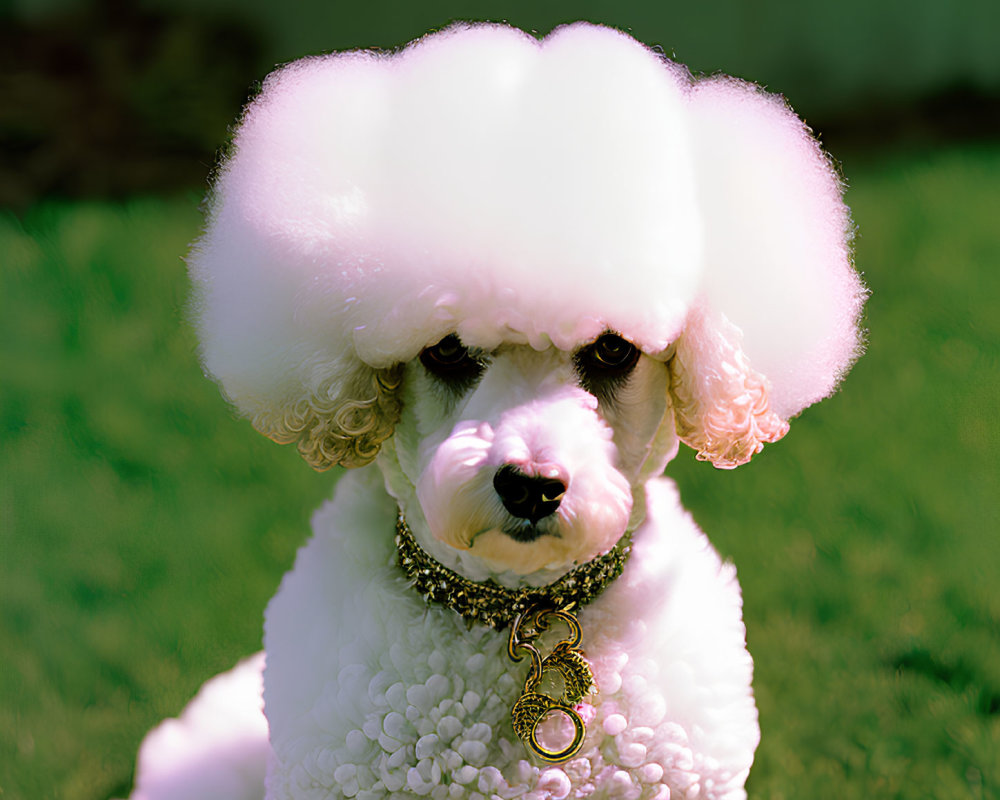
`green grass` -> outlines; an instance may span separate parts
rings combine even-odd
[[[688,503],[719,548],[739,565],[764,736],[749,785],[751,799],[918,798],[977,800],[1000,796],[1000,541],[998,521],[1000,235],[1000,149],[979,148],[846,162],[859,234],[856,257],[873,292],[869,308],[870,347],[839,394],[795,420],[788,438],[736,472],[718,472],[685,456],[672,466]],[[275,447],[233,417],[198,367],[194,337],[184,321],[185,278],[181,256],[200,225],[194,199],[41,206],[21,219],[0,218],[0,797],[4,800],[103,800],[128,793],[136,746],[144,732],[162,717],[177,713],[203,680],[259,647],[262,610],[306,534],[310,512],[328,492],[335,476],[313,474],[289,448]]]
[[[86,205],[41,208],[19,225],[8,218],[0,236],[0,251],[5,254],[2,319],[3,445],[0,455],[0,599],[0,651],[6,667],[0,672],[0,778],[4,798],[101,798],[127,792],[137,741],[158,717],[175,713],[205,677],[260,647],[262,610],[307,530],[308,516],[328,489],[333,477],[314,475],[289,449],[277,448],[234,419],[198,366],[193,333],[182,322],[186,283],[181,256],[200,225],[195,203],[148,201],[121,207]]]

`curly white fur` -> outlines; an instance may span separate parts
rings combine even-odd
[[[373,541],[360,553],[356,531],[391,528],[396,508],[370,469],[344,477],[334,501],[314,518],[315,534],[268,610],[266,696],[276,761],[269,780],[270,798],[386,797],[523,797],[537,800],[592,797],[663,798],[670,797],[739,798],[758,738],[757,717],[749,687],[752,665],[744,646],[740,596],[732,565],[724,565],[679,505],[673,485],[659,479],[650,485],[647,521],[635,534],[636,549],[624,575],[579,616],[599,687],[585,748],[576,759],[556,768],[534,765],[510,729],[509,712],[524,679],[524,667],[505,658],[506,637],[479,625],[471,629],[449,609],[427,607],[394,568],[391,538]]]
[[[581,24],[560,29],[541,41],[501,25],[455,26],[395,54],[353,53],[299,61],[273,74],[245,115],[215,188],[208,228],[190,257],[204,361],[227,395],[258,429],[280,442],[294,442],[313,467],[369,465],[343,479],[267,613],[265,695],[270,748],[267,800],[343,797],[526,798],[740,798],[759,737],[735,571],[721,560],[680,507],[671,483],[657,477],[682,440],[720,468],[737,467],[787,431],[790,417],[831,392],[859,352],[857,321],[866,294],[849,260],[850,227],[839,180],[805,126],[781,100],[727,77],[699,81],[618,31]],[[504,637],[423,602],[394,566],[391,530],[401,508],[421,548],[468,578],[539,586],[607,550],[627,531],[634,536],[634,553],[621,579],[579,613],[600,691],[588,709],[589,731],[580,755],[558,768],[530,764],[507,721],[523,670],[504,659]],[[535,524],[538,538],[516,542],[492,477],[504,466],[563,481],[566,490],[557,510]],[[643,353],[610,397],[589,390],[577,359],[606,330],[633,342]],[[416,356],[450,333],[480,356],[483,373],[457,392],[442,387]],[[227,737],[203,744],[204,787],[227,778]],[[151,798],[170,766],[151,744],[140,763],[140,786]],[[260,768],[260,737],[245,750]],[[260,701],[248,687],[245,707]]]

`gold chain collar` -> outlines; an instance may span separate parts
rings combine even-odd
[[[552,583],[542,587],[511,589],[502,586],[491,579],[481,582],[472,581],[445,567],[420,548],[400,512],[396,526],[397,561],[413,585],[428,601],[447,606],[471,623],[478,622],[500,630],[536,605],[567,611],[590,602],[621,574],[631,549],[631,535],[626,533],[609,552],[570,571]]]
[[[608,553],[574,569],[547,586],[535,588],[508,589],[489,579],[483,582],[472,581],[443,566],[419,547],[400,512],[397,519],[396,538],[398,562],[414,587],[429,601],[447,606],[465,618],[470,625],[479,622],[500,630],[511,624],[507,654],[515,663],[530,654],[530,667],[521,694],[512,709],[513,729],[531,752],[545,763],[562,763],[573,757],[582,747],[586,730],[579,706],[586,696],[597,691],[593,672],[581,649],[582,630],[571,610],[592,600],[622,573],[631,549],[631,536],[626,533]],[[570,742],[559,749],[550,749],[538,739],[539,726],[552,711],[565,715],[574,727]],[[544,658],[535,643],[554,620],[567,626],[569,637],[560,640]],[[545,682],[546,676],[554,673],[560,676],[553,682]]]

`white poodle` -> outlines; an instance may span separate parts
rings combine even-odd
[[[501,25],[455,26],[394,53],[354,53],[301,60],[274,73],[248,109],[217,181],[208,226],[191,259],[204,361],[229,398],[267,437],[295,445],[314,468],[355,467],[314,519],[314,534],[266,612],[263,717],[260,713],[260,657],[209,683],[183,716],[152,732],[141,751],[135,798],[575,798],[740,798],[759,736],[737,579],[682,509],[673,484],[660,476],[682,441],[718,467],[733,468],[785,434],[790,417],[830,393],[859,352],[857,322],[865,292],[849,261],[850,223],[837,176],[806,128],[781,100],[728,77],[699,80],[617,31],[579,23],[540,40]]]

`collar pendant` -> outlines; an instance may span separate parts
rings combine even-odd
[[[478,622],[500,630],[510,625],[507,654],[516,663],[530,656],[530,666],[522,691],[511,711],[514,730],[530,752],[545,763],[563,763],[581,750],[587,728],[579,712],[579,704],[597,689],[592,669],[581,648],[582,630],[573,610],[593,599],[622,573],[631,548],[630,536],[626,534],[609,552],[570,571],[549,585],[536,588],[508,589],[490,579],[480,582],[469,580],[441,564],[420,548],[400,511],[396,526],[397,562],[415,588],[427,601],[447,606],[464,618],[470,626]],[[564,714],[572,724],[573,731],[570,742],[553,750],[538,739],[540,726],[551,713]],[[543,657],[537,645],[539,637],[555,622],[565,625],[568,633]]]

